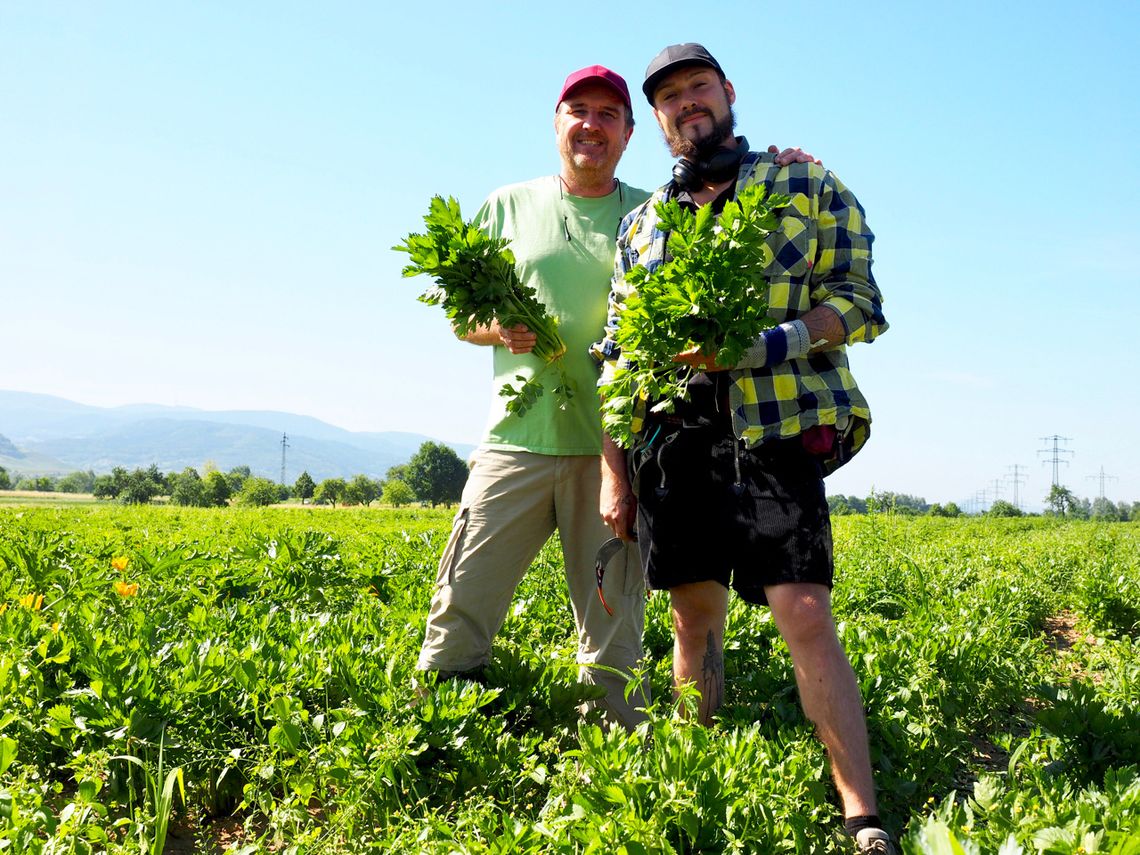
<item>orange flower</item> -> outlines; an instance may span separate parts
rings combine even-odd
[[[42,594],[30,593],[20,598],[19,602],[21,606],[33,610],[38,611],[42,609],[43,602],[44,598]]]
[[[114,585],[114,589],[117,594],[122,597],[132,597],[136,595],[138,591],[138,583],[129,583],[122,581],[117,581]]]
[[[122,571],[126,569],[129,563],[128,557],[124,556],[120,556],[116,557],[113,557],[111,561],[112,567],[117,570]]]

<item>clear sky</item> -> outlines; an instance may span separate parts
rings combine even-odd
[[[1136,164],[1140,134],[1140,2],[986,2],[633,4],[431,3],[27,2],[0,0],[0,388],[53,394],[96,405],[159,403],[213,409],[278,409],[311,415],[352,430],[420,432],[455,442],[478,442],[490,392],[490,352],[452,340],[442,312],[414,300],[424,283],[399,276],[405,256],[389,249],[420,222],[432,193],[456,195],[469,214],[495,186],[557,171],[552,115],[561,81],[570,70],[600,62],[625,74],[634,93],[637,128],[618,175],[649,188],[666,180],[671,163],[647,105],[637,94],[648,60],[666,44],[700,40],[717,56],[736,88],[739,129],[756,145],[800,145],[821,157],[861,199],[876,237],[875,269],[892,329],[873,345],[852,348],[852,367],[872,406],[875,433],[864,453],[829,480],[829,491],[865,495],[871,487],[966,504],[982,494],[1012,499],[1011,467],[1021,466],[1020,503],[1037,508],[1050,483],[1043,436],[1069,437],[1060,479],[1080,496],[1104,494],[1115,500],[1140,500],[1135,330],[1140,313],[1140,167]]]

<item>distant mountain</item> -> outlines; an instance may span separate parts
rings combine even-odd
[[[211,411],[146,404],[107,408],[89,406],[51,396],[0,390],[0,431],[6,442],[0,444],[0,466],[22,474],[52,474],[91,469],[101,474],[118,465],[130,469],[156,464],[161,471],[178,471],[189,466],[200,469],[209,460],[223,470],[247,464],[255,474],[276,480],[280,477],[282,433],[287,434],[286,480],[292,482],[304,469],[317,481],[330,477],[348,477],[360,473],[379,478],[392,466],[407,461],[429,436],[402,432],[350,432],[308,416],[270,411]],[[474,449],[470,445],[449,443],[464,458]]]
[[[0,435],[0,457],[8,457],[14,459],[18,459],[27,456],[5,436]]]
[[[9,474],[28,474],[32,475],[65,473],[73,470],[61,461],[40,454],[30,453],[16,446],[8,437],[0,435],[0,467],[4,468]]]

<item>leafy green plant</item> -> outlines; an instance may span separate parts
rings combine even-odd
[[[640,733],[606,732],[578,710],[598,690],[578,683],[576,648],[559,542],[553,537],[526,574],[481,679],[432,682],[413,669],[452,513],[441,510],[200,509],[111,505],[96,509],[0,511],[0,851],[134,853],[152,850],[167,804],[169,841],[228,817],[243,826],[237,852],[408,853],[793,852],[849,853],[822,748],[798,705],[790,659],[767,611],[731,602],[726,639],[727,695],[717,723],[706,730],[676,718],[670,701],[671,630],[668,598],[655,594],[646,608],[647,673],[658,705]],[[1133,607],[1140,573],[1140,528],[1043,519],[933,519],[881,514],[832,522],[839,565],[833,598],[840,634],[863,690],[882,816],[909,852],[1137,852],[1140,843],[1140,773],[1134,765],[1140,643],[1083,609],[1088,579],[1111,564],[1122,606]],[[1049,631],[1056,615],[1081,616],[1068,648],[1059,651]]]
[[[1103,785],[1076,790],[1066,779],[1053,777],[1042,767],[1030,761],[1005,777],[989,774],[980,777],[968,798],[947,797],[920,821],[916,821],[903,842],[904,851],[934,855],[976,855],[993,852],[1007,855],[1093,853],[1135,854],[1140,851],[1140,780],[1135,767],[1111,771],[1103,778]]]
[[[1135,635],[1140,634],[1140,582],[1115,569],[1110,556],[1083,569],[1077,581],[1078,600],[1076,604],[1085,615],[1098,626],[1109,632]]]
[[[499,393],[508,398],[508,412],[521,415],[531,408],[544,391],[538,377],[552,364],[556,364],[560,377],[554,391],[564,407],[574,392],[560,360],[567,349],[557,330],[557,321],[537,299],[535,291],[519,280],[508,240],[490,237],[476,223],[464,221],[458,201],[451,197],[434,196],[424,220],[427,229],[425,234],[411,233],[394,250],[409,253],[411,261],[403,270],[404,277],[426,274],[436,281],[419,298],[423,303],[442,305],[458,336],[465,336],[479,326],[488,326],[494,321],[507,328],[522,324],[535,333],[537,340],[532,353],[546,364],[541,373],[529,379],[524,375],[516,375],[521,386],[506,385]]]
[[[1065,689],[1046,687],[1045,693],[1051,705],[1037,712],[1037,720],[1041,726],[1057,736],[1065,747],[1063,759],[1066,771],[1079,781],[1095,781],[1101,779],[1108,770],[1137,760],[1140,756],[1140,715],[1137,711],[1134,697],[1129,704],[1121,706],[1099,697],[1096,689],[1088,684],[1074,681]]]
[[[638,399],[649,401],[654,411],[672,411],[676,401],[685,397],[693,368],[673,361],[677,354],[697,348],[720,366],[734,366],[764,328],[772,327],[763,272],[772,255],[763,240],[778,226],[776,211],[789,203],[788,197],[775,195],[766,198],[762,185],[746,188],[715,217],[710,204],[699,207],[695,214],[672,199],[657,203],[658,228],[669,231],[668,248],[671,257],[653,270],[637,265],[624,278],[634,291],[624,305],[613,338],[622,350],[620,364],[602,388],[603,422],[608,434],[623,448],[630,445],[634,407]]]

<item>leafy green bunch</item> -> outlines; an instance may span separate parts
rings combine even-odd
[[[536,334],[537,340],[532,353],[548,366],[560,359],[567,349],[558,332],[556,318],[548,314],[533,290],[519,280],[508,240],[491,237],[475,223],[463,221],[458,200],[435,195],[424,218],[427,229],[425,234],[411,233],[393,250],[409,253],[411,261],[402,271],[405,277],[427,274],[436,281],[418,299],[431,305],[442,305],[457,335],[465,336],[479,326],[487,326],[497,320],[504,329],[521,323]],[[529,380],[523,375],[516,375],[522,387],[506,386],[500,393],[508,398],[507,411],[521,415],[532,406],[543,391],[538,374]],[[563,409],[572,393],[564,368],[558,363],[561,381],[555,390]]]
[[[668,247],[670,258],[651,272],[639,265],[624,277],[634,291],[624,305],[614,336],[623,356],[610,381],[602,385],[603,423],[608,434],[623,448],[631,446],[633,411],[638,399],[652,401],[652,412],[672,412],[677,400],[685,399],[694,368],[674,361],[678,354],[697,348],[719,366],[730,367],[737,363],[762,330],[773,325],[768,313],[767,282],[762,273],[772,257],[764,239],[778,226],[776,211],[789,203],[787,195],[767,196],[762,185],[747,187],[716,216],[709,205],[700,206],[695,213],[672,199],[658,203],[659,228],[669,232]]]

